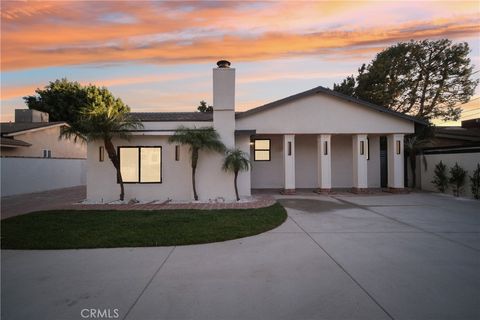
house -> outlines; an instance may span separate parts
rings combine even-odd
[[[48,114],[34,110],[19,109],[15,111],[15,122],[0,123],[1,187],[1,196],[9,196],[50,190],[83,185],[86,183],[86,153],[87,147],[85,142],[59,138],[61,129],[68,125],[64,122],[49,122]]]
[[[22,109],[15,109],[15,122],[5,122],[0,124],[1,141],[0,144],[2,157],[25,157],[48,158],[86,158],[86,143],[76,142],[71,139],[59,139],[61,128],[68,125],[64,122],[49,122],[49,117],[47,113],[41,112],[36,110]]]
[[[133,131],[131,140],[114,140],[118,148],[122,175],[125,182],[126,199],[189,201],[193,199],[190,160],[188,147],[169,143],[168,139],[180,125],[192,128],[214,126],[226,146],[239,148],[250,156],[252,170],[240,174],[238,179],[240,196],[250,196],[253,189],[278,189],[287,194],[294,194],[296,189],[307,188],[325,192],[338,188],[362,192],[381,187],[382,169],[388,180],[388,188],[395,193],[404,189],[404,155],[403,138],[405,134],[413,133],[417,119],[320,87],[315,88],[244,112],[235,112],[235,70],[228,61],[221,60],[213,70],[213,113],[187,112],[174,113],[170,112],[133,113],[144,125],[143,129]],[[92,200],[107,202],[118,199],[119,191],[114,166],[106,159],[104,147],[101,142],[88,143],[87,197]],[[234,200],[233,176],[221,170],[223,155],[203,152],[200,156],[196,178],[200,200]],[[388,164],[382,168],[380,155],[381,151],[381,139],[386,140]]]

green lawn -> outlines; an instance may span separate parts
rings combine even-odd
[[[278,203],[269,207],[256,209],[195,210],[128,211],[119,211],[91,210],[87,211],[67,210],[48,211],[32,213],[6,219],[1,222],[1,249],[61,249],[164,246],[198,244],[229,240],[258,234],[274,228],[283,223],[287,216],[285,209]]]

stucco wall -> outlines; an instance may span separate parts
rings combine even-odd
[[[1,152],[3,156],[41,157],[43,157],[43,149],[51,150],[51,156],[57,158],[86,158],[86,143],[79,140],[76,144],[73,139],[59,139],[60,132],[60,128],[58,125],[57,127],[47,128],[40,130],[17,135],[13,138],[30,143],[31,147],[6,148],[2,148]]]
[[[425,169],[421,156],[417,156],[418,160],[417,171],[416,169],[417,175],[420,175],[421,189],[429,191],[438,191],[431,181],[434,179],[434,175],[435,165],[441,161],[447,166],[447,173],[456,162],[464,169],[468,171],[467,174],[466,182],[462,196],[472,197],[470,186],[470,181],[469,176],[472,175],[478,163],[480,163],[480,153],[458,153],[456,154],[444,154],[424,155],[427,163],[427,168]],[[452,192],[451,187],[446,191],[451,194]]]
[[[133,136],[130,141],[116,139],[113,143],[117,146],[162,146],[162,183],[144,184],[125,184],[125,200],[135,198],[142,201],[164,200],[173,199],[177,201],[191,201],[193,197],[191,174],[191,166],[189,148],[185,146],[180,146],[180,160],[175,162],[175,144],[168,143],[168,136]],[[224,156],[210,152],[201,152],[197,169],[196,181],[197,190],[200,200],[214,200],[219,197],[229,200],[233,200],[235,196],[234,192],[233,175],[222,171],[221,166]],[[99,142],[88,143],[88,150],[87,199],[95,201],[111,202],[119,198],[120,188],[116,181],[116,174],[113,166],[105,153],[105,162],[99,162]],[[249,172],[240,174],[239,181],[239,193],[243,196],[250,196],[249,183]],[[248,138],[238,138],[238,145],[247,151],[249,142]]]
[[[320,133],[331,134],[337,133],[341,134],[360,133],[376,134],[399,133],[414,133],[414,125],[412,121],[406,120],[340,99],[323,94],[316,95],[303,98],[245,117],[236,120],[236,129],[256,129],[258,134],[293,134],[316,134]]]
[[[6,196],[37,192],[82,185],[86,185],[86,160],[76,159],[50,159],[28,158],[5,158],[0,158],[1,172],[1,195]]]
[[[283,180],[284,171],[283,162],[282,135],[256,135],[256,139],[266,138],[271,139],[271,161],[253,161],[253,146],[251,151],[252,171],[252,188],[257,189],[266,189],[270,188],[281,189],[284,187]],[[296,188],[317,188],[317,143],[316,141],[317,135],[295,135],[295,177]],[[351,188],[353,183],[352,135],[332,135],[331,142],[332,188]],[[367,161],[368,167],[368,186],[372,188],[376,188],[380,187],[380,138],[377,134],[369,136],[370,142],[370,160]]]

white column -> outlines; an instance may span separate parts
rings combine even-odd
[[[367,157],[368,149],[367,142],[367,135],[363,134],[352,135],[352,142],[353,164],[353,192],[360,192],[364,191],[368,187],[368,183],[367,176],[368,178]]]
[[[331,189],[331,135],[326,135],[322,134],[317,136],[317,180],[318,192],[329,192]]]
[[[284,167],[284,193],[291,194],[295,193],[295,135],[284,135],[283,140],[283,145]]]
[[[398,189],[404,189],[404,134],[392,134],[387,136],[387,148],[388,170],[388,187],[393,190]]]

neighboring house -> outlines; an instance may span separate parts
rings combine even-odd
[[[86,174],[85,163],[87,146],[85,142],[59,138],[62,127],[68,126],[65,122],[48,122],[48,114],[34,110],[23,110],[17,109],[15,113],[15,122],[0,123],[0,129],[1,139],[0,143],[1,167],[1,195],[4,196],[43,191],[60,188],[82,185],[86,183]]]
[[[68,125],[64,122],[48,122],[48,114],[34,110],[27,110],[17,109],[15,112],[15,122],[6,122],[0,124],[1,141],[1,156],[16,157],[67,158],[86,158],[86,143],[80,142],[76,142],[72,139],[59,139],[61,128]]]
[[[382,169],[380,155],[380,139],[386,139],[388,164],[384,169],[390,191],[401,191],[404,187],[404,157],[403,136],[413,132],[417,119],[319,87],[243,112],[235,112],[235,71],[227,61],[219,61],[218,68],[213,68],[213,113],[188,112],[184,113],[133,113],[144,125],[143,129],[133,131],[131,140],[114,140],[119,152],[122,175],[125,182],[126,199],[151,200],[192,200],[190,156],[188,147],[168,143],[168,139],[180,125],[192,128],[214,126],[226,146],[240,148],[250,156],[252,168],[249,172],[239,174],[239,191],[242,196],[249,196],[252,189],[278,189],[290,194],[301,188],[309,188],[324,192],[339,188],[362,192],[381,187]],[[104,147],[101,142],[96,141],[88,144],[87,197],[91,200],[107,202],[118,199],[119,191],[114,167],[105,155]],[[234,200],[233,176],[221,170],[223,155],[202,152],[197,171],[197,187],[200,200]]]
[[[465,185],[463,195],[471,196],[470,181],[468,175],[472,175],[478,164],[480,164],[480,119],[463,120],[461,127],[436,127],[434,133],[434,137],[423,149],[421,155],[417,156],[417,187],[427,191],[437,191],[435,185],[431,182],[434,178],[434,173],[435,165],[441,161],[450,169],[456,163],[463,168],[468,171]]]

